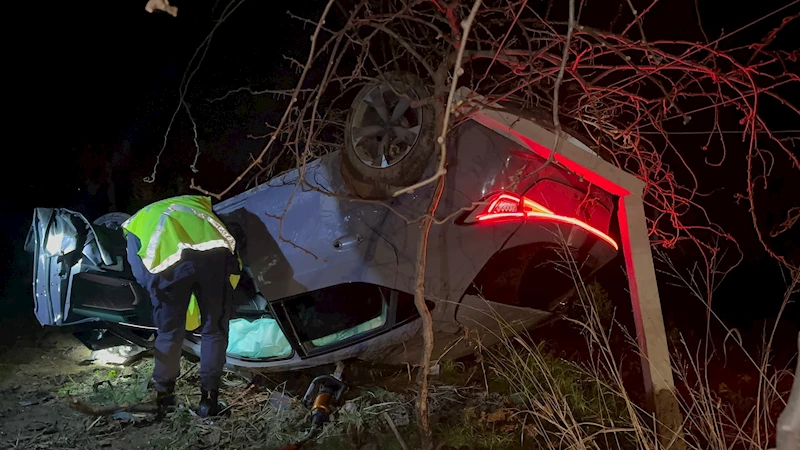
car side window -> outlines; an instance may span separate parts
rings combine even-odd
[[[384,289],[377,286],[363,283],[346,283],[306,294],[284,302],[286,312],[299,339],[302,344],[320,347],[334,344],[381,327],[387,323],[388,299]]]

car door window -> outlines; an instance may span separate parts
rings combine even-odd
[[[347,283],[303,295],[287,301],[283,305],[301,344],[320,347],[334,344],[379,328],[387,323],[388,300],[383,289],[377,286],[361,283]]]
[[[387,307],[385,303],[383,310],[380,316],[374,318],[361,323],[353,327],[312,340],[311,343],[316,347],[320,347],[343,341],[344,340],[381,327],[386,324],[387,312]]]

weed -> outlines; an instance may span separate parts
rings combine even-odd
[[[445,425],[436,431],[436,438],[439,442],[455,448],[502,450],[514,448],[519,439],[518,434],[513,431],[514,426],[509,430],[496,430],[468,422],[454,425]]]
[[[98,405],[123,404],[128,403],[134,404],[142,401],[148,396],[148,386],[152,365],[152,361],[142,363],[136,367],[126,367],[108,370],[96,368],[82,378],[72,379],[58,389],[58,396],[63,397],[78,397],[89,404]]]

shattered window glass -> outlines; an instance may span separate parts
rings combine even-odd
[[[382,288],[364,283],[348,283],[313,292],[285,302],[286,311],[301,342],[308,343],[318,347],[332,344],[383,326],[386,322],[388,305]]]
[[[386,307],[385,304],[381,315],[355,326],[342,331],[318,338],[311,341],[314,346],[319,347],[342,341],[349,338],[383,326],[386,322]]]

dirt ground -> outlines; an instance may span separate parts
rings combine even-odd
[[[61,448],[68,449],[116,448],[125,449],[153,448],[148,438],[157,431],[158,426],[126,427],[105,418],[98,420],[75,411],[69,406],[71,391],[85,385],[95,388],[93,383],[100,378],[116,378],[122,369],[102,366],[87,361],[92,353],[70,335],[62,333],[58,330],[43,330],[34,334],[17,338],[13,344],[0,352],[0,448],[27,449]],[[136,368],[125,369],[133,372]]]
[[[89,406],[153,403],[154,393],[148,385],[153,359],[147,354],[130,366],[110,365],[88,360],[92,354],[71,335],[59,329],[46,329],[17,339],[8,347],[0,350],[0,449],[200,449],[210,448],[253,449],[279,449],[301,437],[309,426],[309,412],[299,401],[315,372],[261,375],[225,374],[222,396],[230,407],[230,414],[213,420],[201,419],[185,406],[158,422],[153,414],[124,412],[110,416],[94,417],[77,411],[70,405],[76,399]],[[402,448],[389,422],[395,427],[408,448],[419,448],[419,437],[414,418],[414,378],[411,371],[401,368],[380,368],[352,363],[345,372],[350,388],[341,406],[316,442],[302,448],[374,450]],[[432,393],[431,401],[434,423],[439,431],[457,441],[464,439],[458,423],[462,409],[480,415],[501,405],[501,399],[484,397],[475,369],[465,372],[459,369],[452,383],[447,378],[456,373],[442,374]],[[181,403],[194,407],[199,399],[197,364],[184,356],[183,371],[177,390]],[[463,383],[468,375],[475,383]]]

